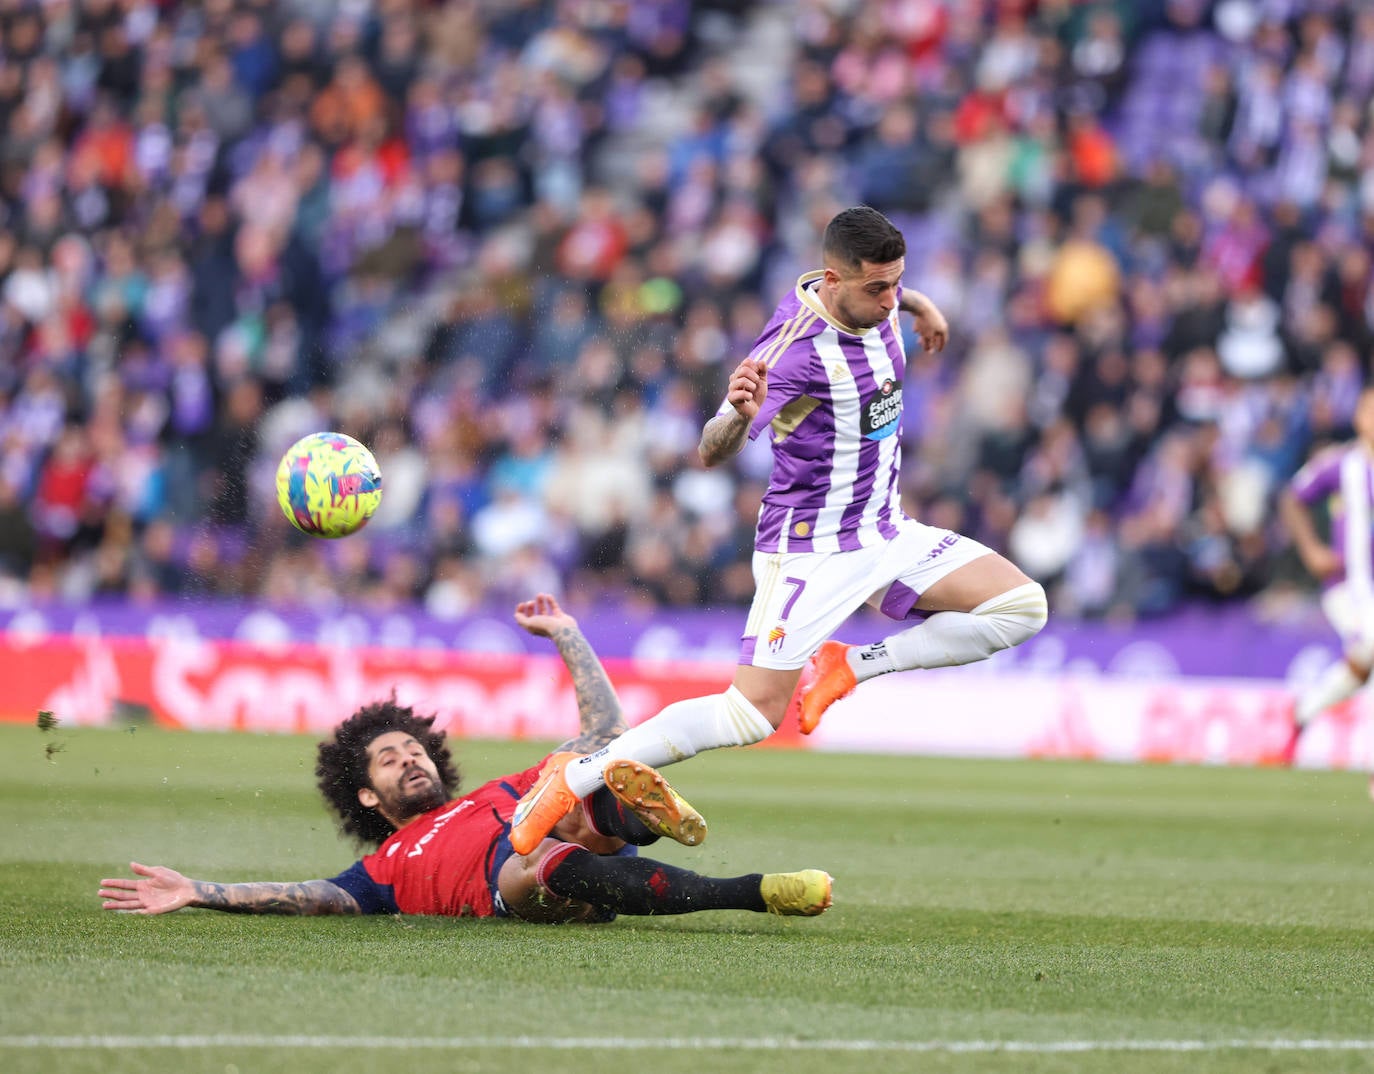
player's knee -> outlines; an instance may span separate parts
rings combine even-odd
[[[549,877],[571,854],[584,848],[554,839],[546,839],[528,856],[513,855],[504,863],[498,876],[498,889],[507,910],[515,916],[530,922],[555,923],[588,919],[589,906],[558,893],[549,886]]]
[[[1362,641],[1348,647],[1344,654],[1345,661],[1354,676],[1362,682],[1368,682],[1374,662],[1374,644]]]
[[[1014,647],[1030,639],[1044,627],[1048,619],[1048,601],[1043,587],[1038,582],[1028,582],[1005,592],[981,605],[974,613],[987,617],[995,624],[998,637],[1004,648]]]
[[[723,695],[723,708],[719,718],[719,728],[731,745],[749,745],[767,738],[781,724],[791,698],[791,691],[778,686],[776,682],[769,682],[766,689],[755,688],[749,694],[733,683]]]

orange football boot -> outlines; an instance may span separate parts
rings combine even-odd
[[[847,660],[847,654],[851,646],[832,640],[822,644],[811,660],[812,681],[801,689],[799,723],[802,734],[811,734],[818,725],[824,712],[835,702],[850,695],[857,685],[857,679]]]
[[[518,801],[513,815],[509,838],[515,852],[523,855],[531,853],[562,818],[572,811],[579,801],[568,786],[565,770],[568,764],[582,755],[572,752],[560,752],[551,755],[546,762],[535,785]]]

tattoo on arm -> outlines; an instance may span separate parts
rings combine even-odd
[[[718,415],[708,421],[704,427],[698,449],[703,462],[710,467],[738,453],[743,448],[751,424],[736,412]]]
[[[328,880],[312,880],[303,882],[277,883],[273,882],[221,883],[193,881],[196,897],[190,905],[233,913],[297,915],[304,916],[334,914],[358,915],[362,912],[353,896]]]
[[[562,626],[550,634],[571,675],[575,690],[580,720],[580,735],[559,748],[590,753],[625,731],[627,727],[619,701],[603,666],[579,628]]]
[[[921,312],[930,300],[920,292],[909,288],[904,289],[898,306],[904,311],[914,315]]]

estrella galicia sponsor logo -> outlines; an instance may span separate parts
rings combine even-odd
[[[902,411],[902,386],[890,378],[883,381],[874,394],[863,402],[860,417],[860,434],[867,439],[878,440],[893,435],[897,430]]]

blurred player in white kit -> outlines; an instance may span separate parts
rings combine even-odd
[[[1319,714],[1354,695],[1369,680],[1374,653],[1374,388],[1366,388],[1358,399],[1353,418],[1356,439],[1318,452],[1293,478],[1280,496],[1280,513],[1304,565],[1323,585],[1322,610],[1341,639],[1342,657],[1299,694],[1294,705],[1292,732],[1280,759],[1291,765],[1302,733]],[[1313,516],[1314,509],[1325,501],[1330,514],[1330,544],[1323,541]]]

